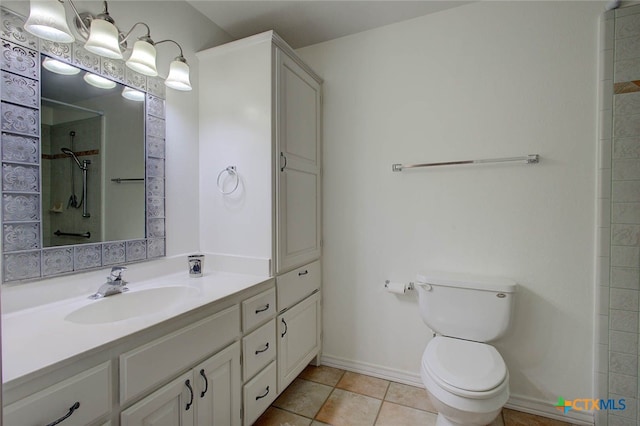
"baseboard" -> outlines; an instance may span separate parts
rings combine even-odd
[[[329,355],[323,354],[320,360],[322,365],[338,368],[349,371],[396,382],[414,386],[424,388],[420,375],[367,363],[359,362]],[[511,395],[509,400],[505,406],[507,408],[557,420],[568,422],[575,425],[590,426],[594,425],[593,412],[587,412],[571,411],[565,415],[561,414],[551,403],[533,398],[517,395]]]

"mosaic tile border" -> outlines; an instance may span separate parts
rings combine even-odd
[[[166,256],[165,221],[165,87],[161,78],[143,76],[125,67],[123,61],[99,57],[87,51],[78,43],[66,44],[40,40],[22,29],[26,18],[0,6],[0,34],[2,49],[0,56],[1,99],[0,112],[1,136],[2,192],[1,202],[3,250],[2,282],[29,280]],[[129,240],[42,248],[40,174],[40,59],[41,53],[146,92],[145,123],[146,167],[145,197],[146,201],[146,239]]]

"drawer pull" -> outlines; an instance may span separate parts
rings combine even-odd
[[[266,387],[266,392],[262,395],[260,395],[255,398],[256,400],[256,401],[265,397],[269,394],[269,386]]]
[[[304,270],[304,271],[298,273],[298,277],[299,276],[307,275],[308,274],[308,270]]]
[[[270,304],[267,303],[266,305],[261,308],[255,310],[255,314],[256,314],[267,311],[269,309],[270,305]]]
[[[201,392],[200,397],[203,398],[206,393],[208,389],[208,380],[204,369],[200,369],[200,374],[204,380],[204,385],[205,387],[203,391]]]
[[[286,335],[288,328],[287,324],[284,319],[283,317],[281,320],[284,325],[285,329],[283,333],[281,334],[281,338],[282,338]]]
[[[269,343],[267,342],[264,348],[260,350],[256,350],[255,353],[255,355],[259,355],[257,354],[265,352],[269,349]]]
[[[69,409],[68,413],[62,417],[47,425],[45,426],[53,426],[57,425],[61,423],[68,418],[79,408],[80,404],[79,402],[75,402]]]
[[[186,387],[189,389],[190,393],[190,401],[186,404],[185,411],[188,411],[191,407],[193,403],[194,397],[193,389],[192,388],[189,380],[187,379],[185,382]]]

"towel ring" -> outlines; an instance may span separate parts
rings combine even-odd
[[[236,166],[228,166],[219,173],[217,179],[217,186],[220,193],[224,195],[228,195],[236,191],[238,187],[239,183],[239,177],[236,171]],[[221,178],[225,172],[236,179],[232,189],[228,191],[224,191],[223,186],[221,183]]]

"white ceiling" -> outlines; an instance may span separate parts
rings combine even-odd
[[[294,48],[299,48],[389,24],[463,5],[471,2],[454,0],[440,1],[419,0],[407,1],[400,0],[348,1],[313,0],[293,1],[267,0],[257,1],[253,0],[217,1],[186,0],[194,7],[236,39],[242,38],[265,31],[273,29]]]

